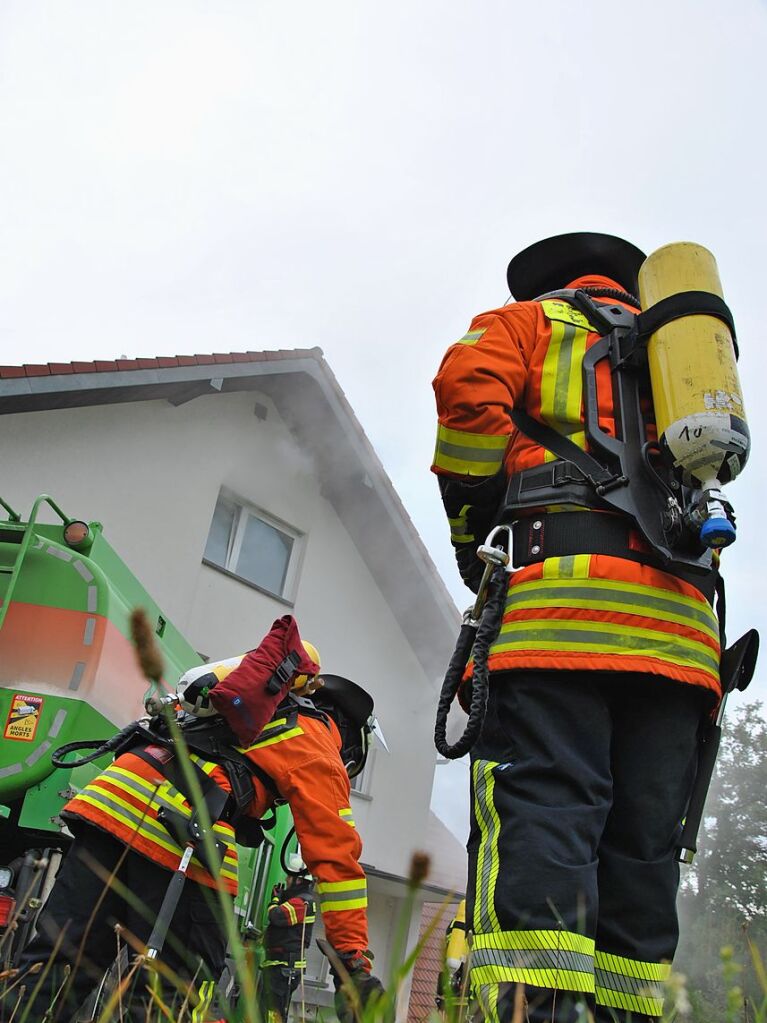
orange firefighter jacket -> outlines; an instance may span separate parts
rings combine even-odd
[[[311,874],[315,877],[328,941],[341,952],[366,950],[368,946],[366,876],[359,862],[362,844],[354,824],[350,802],[350,784],[340,756],[341,740],[336,724],[298,713],[294,719],[276,718],[268,724],[254,745],[242,751],[271,779],[281,798],[290,805],[303,858]],[[159,764],[156,769],[133,753],[125,753],[64,806],[64,815],[87,821],[113,834],[131,848],[168,869],[175,871],[183,851],[156,816],[161,806],[167,806],[191,818],[192,807],[162,774]],[[226,850],[217,882],[193,855],[187,876],[211,888],[219,885],[234,895],[237,890],[237,853],[233,828],[225,821],[214,823],[216,836]],[[259,778],[253,777],[254,798],[248,813],[255,818],[263,817],[276,798]],[[222,768],[193,755],[195,763],[228,792],[231,787]]]
[[[489,654],[490,670],[522,669],[611,670],[651,673],[705,688],[719,695],[719,625],[710,604],[698,589],[673,575],[633,561],[598,554],[550,558],[512,573],[500,633]],[[483,481],[498,480],[556,457],[514,428],[509,412],[519,407],[586,449],[582,385],[583,354],[600,339],[582,312],[559,298],[513,304],[478,315],[463,338],[448,349],[433,383],[438,413],[438,432],[432,472],[467,483],[460,507],[446,505],[455,548],[484,542],[472,534],[472,491],[480,492]],[[601,429],[616,435],[609,361],[597,363],[598,409]],[[623,290],[607,277],[582,277],[567,287],[594,285]],[[647,550],[638,532],[630,542],[638,551]],[[595,530],[602,512],[594,512]]]

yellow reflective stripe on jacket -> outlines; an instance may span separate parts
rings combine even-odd
[[[500,822],[493,798],[495,780],[492,770],[498,766],[497,762],[476,759],[472,766],[472,782],[475,817],[479,826],[481,837],[478,852],[476,872],[476,894],[474,912],[474,924],[477,931],[501,929],[495,907],[495,892],[500,864],[498,845],[500,833]]]
[[[103,780],[128,793],[133,793],[147,801],[147,807],[156,810],[160,807],[183,813],[185,809],[184,801],[173,797],[178,795],[165,780],[154,786],[128,771],[113,764],[84,791],[88,791]],[[186,816],[190,817],[191,813],[187,811]]]
[[[107,780],[113,785],[132,791],[143,797],[149,797],[150,803],[157,804],[181,813],[189,819],[192,815],[192,810],[185,798],[165,779],[157,786],[116,764],[111,764],[92,784],[103,778]],[[230,845],[234,843],[234,829],[227,821],[212,822],[213,830],[222,841]]]
[[[717,675],[719,662],[714,652],[704,644],[660,631],[581,620],[570,621],[546,619],[505,623],[490,651],[490,655],[518,650],[540,650],[606,653],[617,655],[639,655],[667,661],[679,665],[701,669]]]
[[[470,331],[457,341],[456,344],[472,345],[476,344],[486,332],[487,328],[484,328]]]
[[[77,795],[77,801],[87,803],[100,809],[108,816],[118,821],[149,840],[167,850],[175,853],[178,847],[170,840],[167,830],[156,824],[152,818],[137,814],[136,809],[113,793],[106,794],[95,786],[89,786]]]
[[[146,811],[140,814],[134,805],[121,798],[111,790],[103,790],[97,783],[97,778],[76,797],[99,807],[108,815],[112,817],[153,843],[180,857],[182,850],[164,826],[147,813],[150,808],[157,809],[149,804]],[[236,880],[237,876],[236,864],[237,856],[234,841],[233,829],[227,824],[215,823],[212,828],[215,834],[225,847],[225,858],[222,864],[221,873]],[[197,857],[193,856],[191,862],[204,869]],[[109,778],[110,784],[117,785],[115,778]]]
[[[472,505],[464,505],[460,510],[458,516],[453,518],[448,517],[448,521],[451,529],[451,543],[465,543],[472,542],[475,538],[473,534],[469,532],[467,520],[467,515]]]
[[[293,728],[272,736],[267,734],[266,737],[260,739],[250,746],[246,748],[236,748],[241,752],[246,753],[250,750],[261,748],[286,741],[296,736],[304,734],[303,727],[297,726]]]
[[[679,624],[696,629],[718,641],[719,631],[717,618],[709,604],[665,589],[614,580],[590,579],[585,583],[586,576],[555,578],[553,574],[546,574],[550,561],[566,562],[566,557],[544,561],[544,578],[511,586],[507,598],[505,611],[549,607],[566,607],[607,612],[620,612]],[[576,559],[590,556],[578,555]]]
[[[585,433],[581,416],[583,400],[582,387],[582,365],[589,329],[571,322],[551,320],[551,338],[544,360],[541,378],[541,418],[559,433],[565,435],[582,449],[586,447]],[[557,456],[547,450],[545,454],[545,461],[553,461]],[[544,301],[543,308],[546,313],[548,303]]]
[[[193,753],[189,753],[189,759],[196,764],[208,775],[212,774],[212,773],[218,765],[213,762],[211,762],[204,760],[199,756]]]
[[[584,329],[588,332],[596,332],[596,328],[590,323],[588,319],[580,310],[561,299],[546,299],[540,303],[548,319],[552,321],[560,321]]]
[[[351,807],[339,809],[338,813],[341,818],[348,824],[353,828],[357,828],[355,822],[353,818],[353,812]]]
[[[496,436],[457,430],[439,425],[433,464],[438,468],[463,476],[492,476],[500,469],[508,441],[508,435]]]
[[[284,902],[283,906],[287,911],[289,917],[292,924],[296,924],[298,920],[297,914],[294,907],[288,902]]]
[[[317,884],[317,891],[320,897],[322,913],[354,910],[367,907],[367,884],[365,878],[357,878],[352,880],[333,882],[321,882]]]
[[[78,801],[82,801],[97,808],[108,817],[123,825],[153,844],[180,858],[183,850],[170,836],[167,830],[150,817],[142,817],[137,813],[136,808],[112,792],[106,793],[92,784],[76,796]],[[233,867],[224,861],[221,866],[220,875],[237,882],[236,863]],[[192,856],[191,863],[201,869],[206,869],[196,856]],[[229,847],[233,846],[231,839],[226,836],[221,836]]]
[[[523,983],[541,987],[582,992],[594,992],[594,940],[581,935],[561,930],[500,931],[475,933],[472,943],[471,976],[473,985],[491,985],[501,983]]]
[[[544,562],[543,573],[543,579],[555,578],[554,579],[566,578],[588,579],[591,561],[591,555],[587,554],[547,558]]]
[[[651,1016],[660,1016],[663,1010],[664,994],[664,985],[670,976],[671,964],[650,963],[629,959],[597,950],[595,958],[595,990],[597,1003],[606,1006],[623,1009]]]
[[[287,717],[283,717],[279,718],[273,719],[263,726],[262,734],[274,729],[280,726],[287,724]]]
[[[180,858],[183,850],[164,826],[156,820],[157,811],[162,807],[179,813],[189,820],[193,812],[183,796],[164,778],[157,786],[117,764],[112,764],[77,795],[74,802],[83,801],[94,807],[151,843]],[[224,846],[225,850],[220,872],[222,876],[237,882],[237,858],[233,828],[227,822],[213,822],[213,832]],[[143,810],[114,792],[115,788],[146,801]],[[197,857],[193,856],[191,862],[201,869],[206,869]],[[217,765],[200,761],[201,768],[208,764],[211,770]],[[113,788],[107,789],[102,787],[102,781],[107,783]]]
[[[651,658],[674,666],[702,671],[716,683],[719,671],[719,631],[716,616],[708,603],[669,589],[618,580],[585,577],[586,556],[547,559],[543,567],[543,578],[510,585],[505,608],[506,619],[490,651],[490,656],[509,654],[551,652]],[[544,614],[550,609],[562,610],[563,614],[554,618]],[[669,625],[669,629],[655,627],[655,623]],[[619,623],[613,619],[618,615],[626,616]]]

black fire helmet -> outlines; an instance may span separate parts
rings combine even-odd
[[[363,769],[367,758],[370,735],[375,726],[373,699],[361,686],[341,676],[322,672],[320,676],[325,684],[311,696],[311,700],[319,709],[324,710],[332,717],[339,729],[342,741],[341,755],[350,778],[355,778]]]
[[[638,272],[646,257],[644,253],[630,242],[612,235],[587,232],[576,232],[551,237],[532,244],[513,257],[508,266],[507,279],[510,292],[516,301],[528,301],[554,290],[562,289],[578,277],[586,275],[604,275],[617,282],[631,295],[636,295],[638,290]]]

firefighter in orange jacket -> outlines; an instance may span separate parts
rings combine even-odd
[[[382,985],[371,973],[372,954],[368,951],[366,874],[360,865],[361,844],[350,806],[350,777],[364,766],[373,700],[357,685],[336,675],[312,680],[304,676],[250,748],[233,753],[237,765],[247,757],[247,812],[234,828],[228,817],[233,780],[220,761],[190,754],[207,803],[223,810],[210,812],[221,863],[214,876],[203,847],[197,848],[187,870],[188,882],[172,923],[170,939],[161,955],[164,963],[183,979],[202,974],[195,1019],[205,1020],[224,961],[226,941],[212,889],[219,887],[234,895],[237,890],[237,841],[253,845],[261,838],[258,822],[278,800],[289,804],[305,862],[316,880],[327,937],[364,1000]],[[61,812],[76,837],[40,922],[38,936],[24,953],[23,970],[48,961],[76,966],[51,1019],[67,1019],[115,958],[114,922],[120,922],[141,944],[146,942],[170,878],[182,855],[183,836],[174,829],[174,818],[184,826],[194,813],[170,749],[149,743],[122,755],[69,802]],[[238,665],[241,657],[188,671],[179,684],[180,703],[202,715],[185,734],[191,747],[204,741],[192,731],[197,725],[202,736],[215,716],[204,694]],[[42,1019],[62,978],[53,968],[35,996],[30,1018]],[[144,993],[139,990],[131,1005],[137,1019],[145,1019]],[[340,1009],[346,1007],[341,978],[335,978]]]
[[[267,1023],[283,1023],[287,1020],[291,998],[306,968],[306,956],[311,940],[316,911],[312,878],[305,873],[305,867],[301,861],[295,871],[289,872],[285,885],[275,885],[267,916],[268,922],[263,941],[264,949],[264,960],[261,965],[260,1006],[263,1020]]]
[[[439,422],[434,463],[462,579],[476,591],[483,566],[476,556],[507,493],[520,493],[520,485],[552,484],[544,507],[515,514],[513,563],[500,630],[489,651],[490,687],[485,724],[472,753],[472,808],[468,921],[473,932],[471,983],[489,1019],[511,1019],[515,985],[526,985],[530,1021],[574,1021],[588,1004],[599,1021],[658,1019],[678,934],[675,899],[679,877],[674,851],[696,764],[698,731],[703,717],[719,697],[719,632],[710,577],[683,577],[663,570],[629,518],[556,501],[557,487],[579,473],[529,434],[543,423],[585,451],[584,404],[594,400],[601,429],[616,437],[616,412],[608,360],[596,363],[596,395],[584,393],[583,357],[601,338],[588,313],[600,306],[637,313],[636,283],[644,254],[621,238],[585,233],[555,237],[533,245],[511,260],[507,280],[516,302],[475,317],[465,335],[445,355],[434,382]],[[653,438],[651,394],[641,395],[649,440]]]

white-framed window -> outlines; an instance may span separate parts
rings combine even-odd
[[[229,491],[222,489],[217,500],[203,556],[204,563],[222,570],[259,590],[289,603],[294,601],[303,548],[304,537],[299,530],[238,498]]]
[[[307,983],[315,987],[327,987],[329,979],[329,963],[317,944],[317,938],[325,939],[325,930],[321,915],[319,896],[316,896],[317,906],[316,921],[313,928],[312,939],[304,950],[304,956],[306,963],[304,978]],[[300,1001],[300,990],[294,996],[293,1003],[295,1004]]]
[[[351,791],[358,795],[371,799],[371,786],[376,754],[375,748],[369,749],[364,769],[354,778],[350,782]]]

